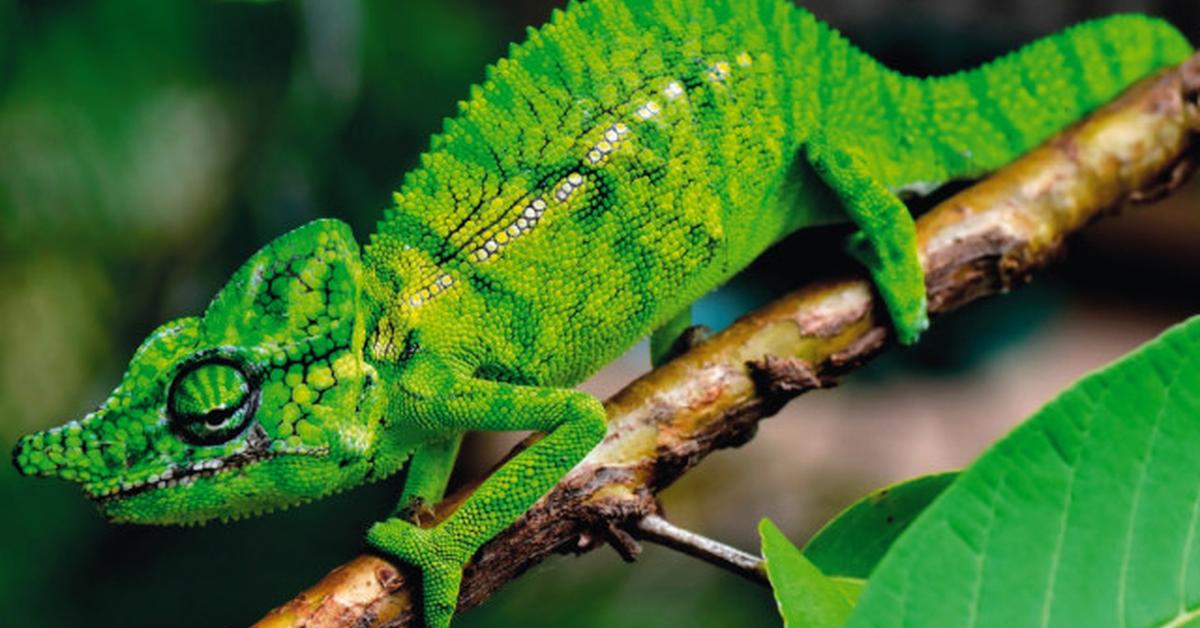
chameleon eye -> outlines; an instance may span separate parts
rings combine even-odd
[[[256,396],[246,376],[237,366],[222,361],[202,363],[184,370],[173,382],[168,393],[168,412],[171,428],[187,442],[198,445],[210,445],[228,441],[242,431],[253,414]]]

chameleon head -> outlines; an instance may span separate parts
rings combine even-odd
[[[315,221],[275,240],[250,259],[215,298],[202,317],[183,318],[154,330],[137,351],[122,382],[98,409],[82,419],[22,439],[14,451],[14,463],[25,475],[56,476],[79,483],[113,520],[152,523],[185,523],[248,515],[305,501],[360,482],[367,471],[379,406],[373,369],[361,359],[364,334],[359,307],[361,269],[358,250],[348,227],[334,220]]]

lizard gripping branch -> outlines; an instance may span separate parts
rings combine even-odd
[[[575,553],[599,547],[611,526],[622,526],[657,511],[654,496],[718,448],[737,446],[753,434],[757,421],[770,416],[788,400],[855,368],[883,348],[886,332],[865,278],[830,279],[802,288],[749,314],[701,346],[629,384],[606,402],[610,426],[607,438],[548,494],[511,526],[482,547],[467,568],[458,608],[477,606],[504,583],[557,552]],[[916,222],[932,313],[946,312],[977,299],[1014,288],[1060,255],[1066,238],[1123,203],[1156,200],[1181,186],[1196,167],[1200,145],[1200,59],[1198,55],[1181,67],[1147,81],[1079,125],[987,179],[939,205]],[[354,557],[255,624],[264,628],[331,628],[348,624],[397,627],[415,624],[415,583],[406,570],[373,553]],[[467,486],[433,508],[433,523],[454,510],[475,486]]]
[[[98,413],[21,441],[13,457],[23,473],[77,480],[108,516],[124,522],[176,523],[242,516],[310,500],[407,468],[407,483],[395,513],[369,529],[368,543],[422,572],[425,622],[444,627],[454,613],[464,566],[478,549],[524,513],[606,436],[605,411],[599,400],[570,388],[649,332],[678,330],[691,302],[727,279],[774,242],[807,225],[849,220],[860,228],[849,247],[869,271],[898,340],[913,343],[926,324],[926,295],[915,225],[896,192],[923,189],[999,167],[1147,74],[1190,55],[1191,46],[1168,24],[1140,16],[1121,16],[1082,25],[972,72],[930,81],[890,72],[804,11],[781,1],[597,0],[573,4],[493,67],[410,173],[362,255],[346,225],[320,220],[276,239],[240,269],[202,317],[183,319],[155,331],[134,357],[126,377]],[[536,430],[546,435],[502,465],[435,528],[417,528],[408,515],[440,499],[464,431]]]

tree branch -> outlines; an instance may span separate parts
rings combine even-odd
[[[642,517],[636,524],[637,533],[641,538],[687,554],[743,577],[758,584],[768,585],[767,576],[763,566],[763,559],[709,538],[676,526],[655,513]]]
[[[805,287],[755,311],[686,354],[634,381],[606,402],[610,422],[607,438],[517,522],[481,548],[465,571],[458,609],[476,606],[507,581],[555,552],[585,552],[607,540],[630,555],[637,546],[623,529],[637,531],[637,522],[658,512],[655,495],[717,448],[738,446],[752,437],[758,421],[773,414],[793,397],[813,388],[832,385],[836,377],[856,367],[886,346],[891,331],[868,281],[862,277],[825,281]],[[1200,123],[1200,54],[1182,66],[1147,79],[1113,103],[982,182],[945,201],[917,221],[931,314],[944,312],[986,295],[1008,291],[1059,255],[1066,237],[1125,201],[1155,200],[1179,187],[1193,169]],[[420,585],[407,568],[365,553],[334,570],[314,586],[264,617],[259,626],[405,626],[413,623]],[[434,508],[433,523],[450,513],[474,487],[465,487]]]

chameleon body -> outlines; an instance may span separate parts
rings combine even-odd
[[[109,518],[125,522],[184,523],[242,516],[291,505],[409,469],[398,511],[369,529],[368,543],[421,569],[426,623],[446,626],[453,613],[463,565],[477,549],[540,498],[605,435],[605,416],[600,401],[571,387],[654,329],[681,330],[690,303],[744,267],[768,246],[801,227],[850,219],[861,228],[849,245],[872,273],[902,342],[912,342],[925,324],[924,292],[913,223],[896,193],[981,174],[1004,164],[1154,70],[1188,57],[1192,46],[1163,22],[1132,14],[1085,23],[973,71],[932,79],[909,78],[885,68],[810,15],[781,1],[597,0],[570,5],[490,69],[405,181],[362,254],[347,226],[331,219],[312,222],[269,243],[236,273],[203,314],[159,327],[137,351],[122,383],[99,409],[80,420],[22,439],[13,456],[22,473],[76,480]],[[432,529],[417,528],[402,515],[441,496],[462,434],[469,430],[541,430],[546,436],[497,470],[447,519]]]

